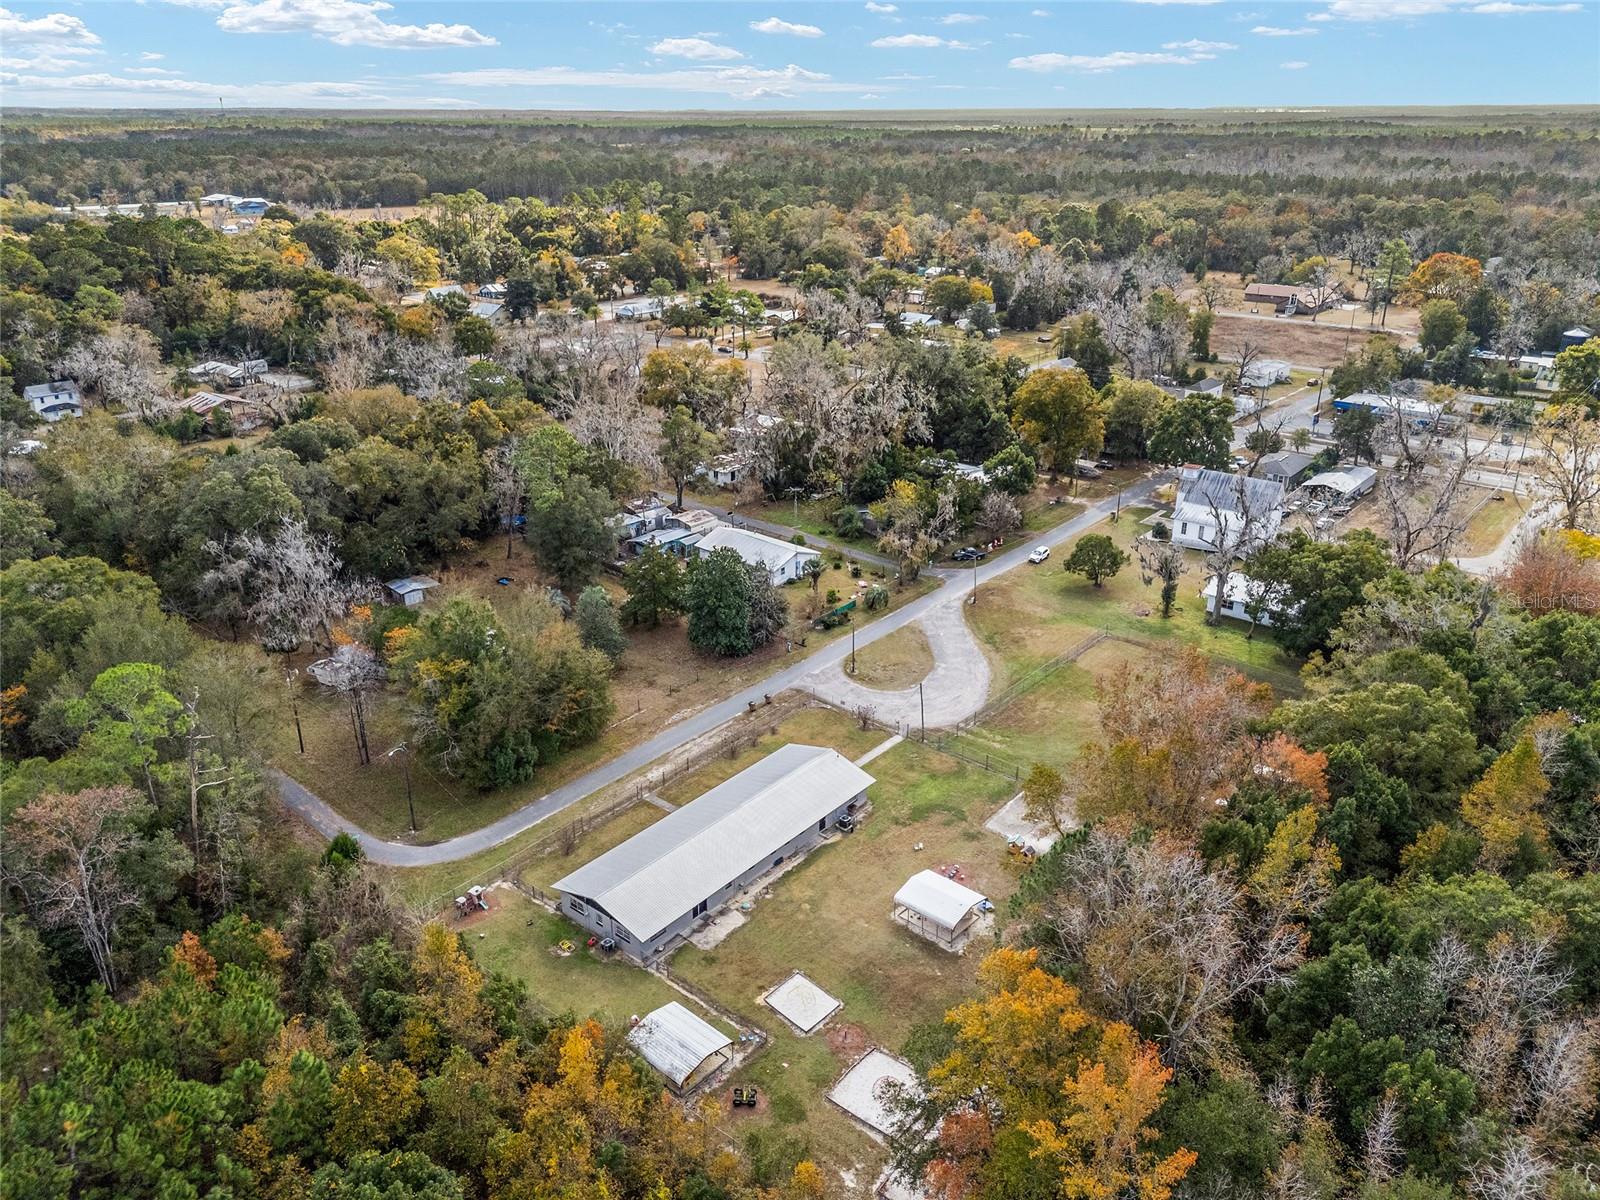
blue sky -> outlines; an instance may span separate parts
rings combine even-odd
[[[393,107],[567,109],[774,109],[1304,106],[1418,104],[1600,103],[1600,0],[1101,0],[933,3],[879,0],[795,4],[647,2],[534,3],[527,0],[115,0],[39,3],[14,0],[0,10],[0,102],[19,105],[182,107]]]

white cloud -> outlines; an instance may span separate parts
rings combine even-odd
[[[1570,13],[1582,11],[1583,7],[1581,3],[1524,3],[1507,0],[1492,0],[1492,2],[1482,3],[1472,6],[1469,11],[1476,14],[1499,15],[1512,15],[1538,13]]]
[[[1574,0],[1557,0],[1551,3],[1544,0],[1331,0],[1324,14],[1309,19],[1333,20],[1338,19],[1364,22],[1423,17],[1455,12],[1500,16],[1548,13],[1572,13],[1585,11],[1585,5]]]
[[[1278,38],[1316,35],[1319,31],[1310,27],[1290,28],[1273,26],[1259,25],[1252,28],[1250,32],[1255,35],[1265,37]]]
[[[1132,3],[1154,5],[1180,5],[1207,6],[1217,4],[1222,0],[1128,0]]]
[[[126,74],[132,74],[158,76],[169,76],[176,77],[181,76],[182,72],[158,67],[144,66],[126,68]]]
[[[1187,55],[1170,53],[1115,51],[1100,55],[1070,55],[1058,53],[1044,53],[1012,58],[1008,65],[1014,69],[1043,73],[1061,70],[1101,73],[1129,67],[1169,65],[1192,65],[1215,57],[1207,54]]]
[[[146,62],[154,62],[164,60],[165,54],[146,51],[140,54],[140,60]]]
[[[1301,70],[1306,68],[1310,65],[1307,61],[1301,60],[1284,61],[1280,64],[1280,68],[1284,70]]]
[[[1037,18],[1048,18],[1051,14],[1049,10],[1041,9],[1033,9],[1030,15]]]
[[[749,28],[754,31],[769,34],[780,34],[806,38],[823,37],[823,30],[816,25],[793,23],[772,16],[761,21],[753,21],[749,23]]]
[[[242,0],[228,4],[218,16],[217,27],[225,32],[259,34],[270,33],[309,34],[343,46],[366,46],[389,49],[416,49],[446,47],[477,47],[498,45],[496,40],[465,24],[400,25],[387,22],[379,14],[393,9],[393,5],[381,0]]]
[[[938,19],[938,23],[947,26],[979,23],[988,19],[984,15],[962,12],[954,12],[943,16]]]
[[[814,72],[791,64],[780,69],[764,69],[748,66],[679,68],[653,72],[614,70],[580,70],[564,66],[536,68],[492,68],[431,74],[422,78],[457,88],[578,88],[650,90],[724,95],[740,99],[787,97],[809,93],[861,92],[863,83],[838,81],[824,73]]]
[[[877,38],[870,43],[872,47],[884,49],[891,48],[943,48],[964,50],[973,48],[970,44],[954,40],[944,39],[933,35],[910,33]]]
[[[1304,18],[1308,22],[1328,22],[1334,19],[1329,13],[1326,12],[1310,13]]]
[[[878,3],[873,0],[867,0],[865,7],[867,11],[880,14],[890,14],[898,11],[898,6],[892,3]]]
[[[89,62],[82,58],[69,55],[60,55],[48,50],[32,50],[23,58],[0,56],[0,69],[52,73],[63,73],[81,71],[89,66]]]
[[[1223,41],[1211,41],[1199,39],[1188,40],[1163,43],[1162,48],[1166,50],[1185,50],[1198,53],[1205,53],[1238,50],[1238,45]]]
[[[923,74],[901,73],[884,75],[880,77],[884,82],[897,81],[922,81],[932,79],[931,75]]]
[[[63,13],[52,13],[31,19],[5,8],[0,8],[0,42],[13,47],[44,47],[81,53],[90,47],[98,46],[101,40],[78,17]]]
[[[167,77],[133,77],[102,72],[68,76],[0,75],[0,82],[23,98],[55,104],[80,104],[96,106],[147,105],[153,97],[159,97],[163,103],[214,107],[218,99],[247,106],[324,105],[333,100],[343,105],[383,106],[402,100],[409,105],[418,100],[379,91],[366,83],[338,81],[269,81],[245,85]]]
[[[657,55],[684,58],[697,61],[727,61],[742,58],[743,54],[735,49],[696,37],[662,39],[650,47],[651,52]]]

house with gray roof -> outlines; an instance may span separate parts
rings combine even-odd
[[[781,748],[553,884],[562,914],[602,938],[614,939],[617,950],[640,962],[655,960],[759,878],[815,846],[845,817],[862,805],[874,778],[832,749],[795,743]]]
[[[1232,544],[1242,552],[1268,542],[1277,535],[1282,520],[1284,485],[1276,481],[1191,466],[1181,469],[1171,524],[1171,541],[1188,548],[1209,551]]]

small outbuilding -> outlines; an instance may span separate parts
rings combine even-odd
[[[681,1095],[693,1089],[732,1059],[732,1040],[678,1002],[673,1001],[651,1012],[629,1031],[627,1039],[652,1068],[661,1074],[673,1091]]]
[[[412,576],[389,581],[384,586],[385,593],[392,603],[401,604],[407,607],[414,607],[422,605],[428,591],[439,586],[439,581],[427,576]]]
[[[1376,481],[1376,471],[1372,466],[1353,465],[1318,473],[1305,481],[1303,486],[1308,489],[1324,489],[1345,500],[1353,500],[1372,490]]]
[[[894,896],[892,914],[894,920],[943,949],[959,953],[970,938],[973,926],[989,902],[983,895],[933,870],[923,870],[912,876]]]
[[[1260,477],[1280,484],[1287,490],[1297,487],[1311,471],[1316,456],[1301,451],[1286,450],[1264,455],[1257,464]]]

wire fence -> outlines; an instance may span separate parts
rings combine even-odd
[[[733,758],[771,732],[793,713],[814,703],[808,696],[788,692],[727,726],[670,753],[659,764],[624,782],[624,793],[606,804],[584,812],[531,841],[522,844],[491,865],[479,868],[448,890],[426,900],[428,911],[437,911],[474,884],[488,885],[505,879],[540,903],[553,908],[558,898],[524,879],[522,874],[538,859],[556,852],[566,858],[576,851],[583,837],[652,798],[661,789],[721,757]]]

